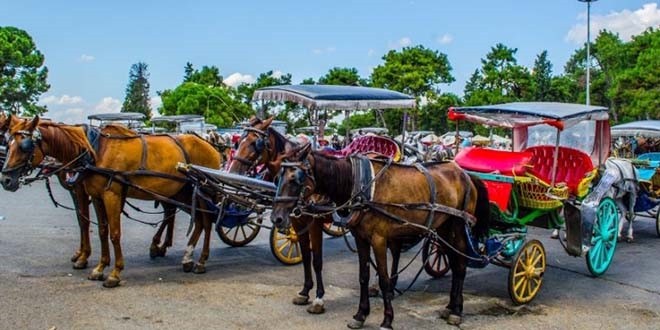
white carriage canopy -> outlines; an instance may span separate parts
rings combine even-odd
[[[608,109],[601,106],[589,106],[582,104],[575,104],[552,102],[515,102],[513,103],[479,106],[453,107],[449,109],[448,117],[452,120],[466,120],[472,122],[491,126],[509,128],[513,131],[512,142],[514,151],[522,150],[528,147],[528,141],[532,134],[530,130],[534,127],[534,134],[539,135],[548,134],[539,139],[541,143],[554,145],[558,133],[560,138],[565,140],[570,139],[583,145],[582,147],[572,146],[584,151],[590,155],[595,164],[600,164],[609,156],[610,148],[610,130]],[[555,130],[551,130],[554,126]]]
[[[611,134],[613,138],[624,137],[642,136],[647,137],[660,137],[660,120],[644,120],[640,121],[636,121],[623,124],[616,125],[611,127]]]

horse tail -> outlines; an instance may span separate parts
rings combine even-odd
[[[473,229],[474,234],[479,238],[487,238],[489,234],[490,220],[490,203],[486,186],[480,178],[471,175],[470,178],[477,191],[477,202],[476,207],[473,215],[477,218],[477,222]]]

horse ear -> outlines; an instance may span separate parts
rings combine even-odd
[[[269,127],[272,122],[274,118],[274,117],[271,116],[271,117],[262,121],[263,125],[263,127]]]
[[[310,143],[306,143],[305,145],[301,147],[301,148],[298,152],[298,159],[299,161],[303,161],[309,154],[311,150],[311,145]]]
[[[38,126],[39,122],[40,119],[38,115],[36,116],[35,116],[33,120],[29,123],[28,128],[28,130],[33,131]]]

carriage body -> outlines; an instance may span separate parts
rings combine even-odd
[[[602,233],[617,227],[618,217],[616,208],[611,199],[600,196],[594,205],[582,203],[590,194],[598,168],[609,156],[610,129],[607,109],[599,106],[545,102],[519,102],[505,104],[449,108],[449,119],[457,121],[463,120],[485,125],[510,129],[512,138],[511,150],[498,150],[479,147],[465,148],[456,155],[455,160],[462,168],[479,177],[486,183],[491,201],[491,213],[495,223],[491,232],[493,239],[500,244],[487,244],[500,250],[488,252],[500,255],[495,262],[511,268],[510,285],[510,294],[515,303],[524,303],[532,300],[538,291],[520,292],[511,289],[530,279],[515,277],[514,273],[521,271],[518,266],[530,260],[519,260],[532,251],[542,256],[543,264],[525,266],[538,267],[537,273],[545,268],[545,253],[541,243],[537,241],[525,242],[526,226],[549,228],[566,228],[564,247],[568,254],[575,256],[585,255],[589,270],[595,275],[603,274],[611,262],[617,235],[602,237]]]

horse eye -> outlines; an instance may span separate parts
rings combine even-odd
[[[261,152],[263,150],[264,146],[264,142],[262,138],[260,138],[255,141],[255,150],[256,148],[257,152]]]

